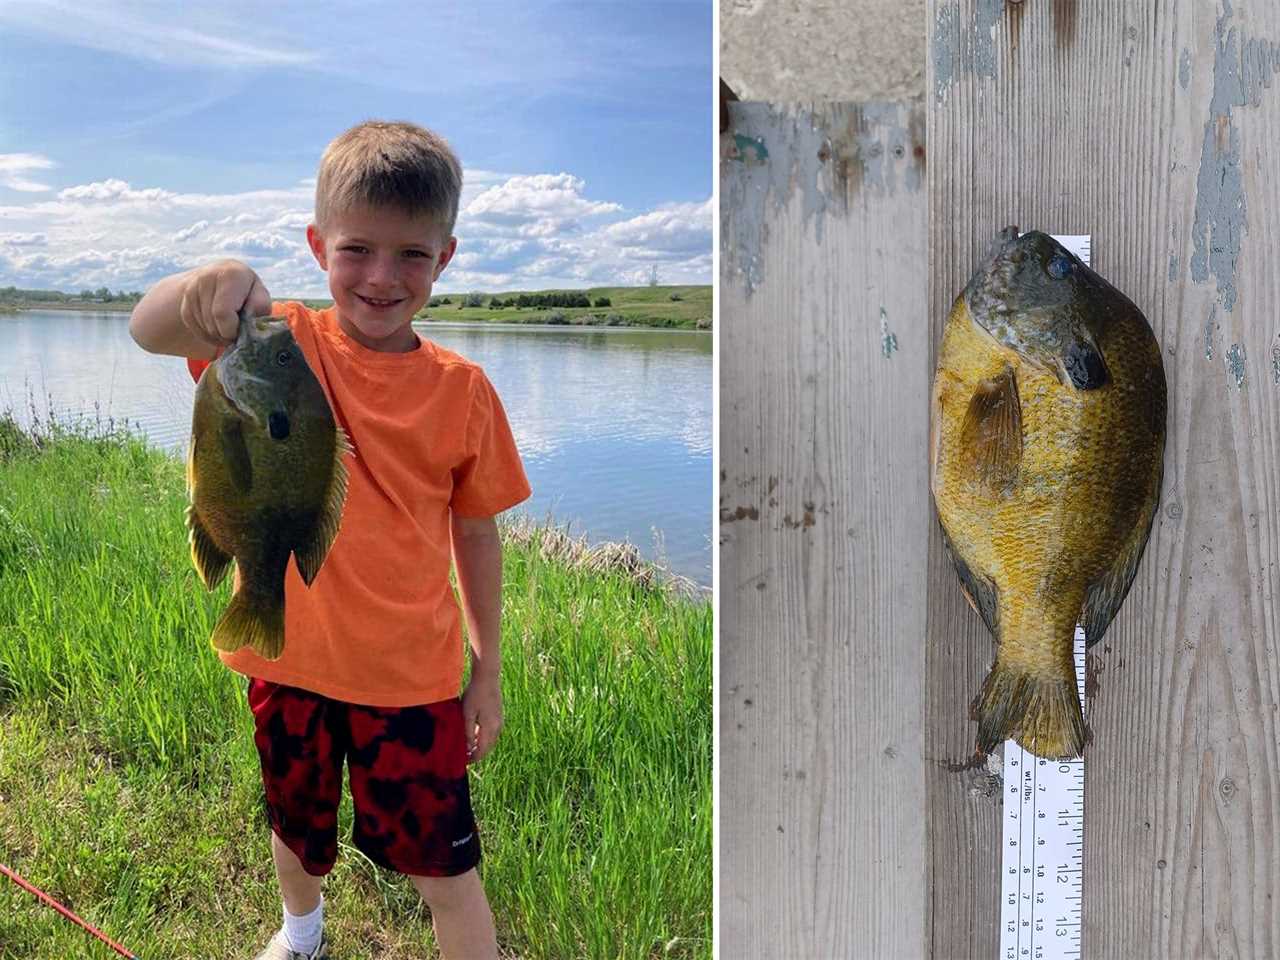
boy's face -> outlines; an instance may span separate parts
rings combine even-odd
[[[413,217],[396,209],[359,206],[333,214],[323,230],[312,223],[307,229],[307,240],[321,268],[326,271],[339,325],[347,335],[369,349],[384,352],[403,352],[417,348],[417,338],[410,325],[414,315],[430,298],[432,286],[455,252],[456,242],[435,219],[428,216]]]

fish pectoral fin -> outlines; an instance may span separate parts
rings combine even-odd
[[[999,375],[979,383],[966,411],[961,430],[961,447],[971,455],[975,471],[983,481],[997,488],[1005,487],[1016,478],[1022,455],[1022,426],[1020,404],[1013,369],[1007,368]]]
[[[318,573],[338,532],[347,492],[348,476],[343,457],[352,450],[343,430],[338,426],[333,472],[321,509],[308,537],[294,546],[294,554],[299,574],[307,586],[311,585]]]
[[[230,478],[239,492],[248,494],[252,488],[253,474],[251,458],[244,439],[242,424],[238,419],[230,419],[224,422],[218,434],[222,452]]]
[[[214,541],[201,522],[193,507],[187,507],[187,522],[190,533],[189,538],[193,563],[207,589],[211,591],[217,587],[224,577],[230,564],[232,557],[223,551]]]

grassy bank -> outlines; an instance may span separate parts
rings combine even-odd
[[[250,957],[281,922],[243,680],[219,664],[207,638],[228,597],[228,585],[209,596],[199,585],[187,554],[181,464],[129,437],[40,429],[35,440],[0,417],[0,860],[143,957]],[[684,600],[599,551],[583,551],[555,533],[524,526],[506,530],[503,649],[506,726],[496,751],[472,770],[472,789],[484,845],[483,873],[505,956],[535,958],[711,957],[711,611],[706,599]],[[326,917],[336,956],[393,960],[433,956],[429,918],[407,881],[374,867],[349,845],[351,808],[343,799],[338,865],[326,882]],[[0,876],[0,957],[109,957],[110,950]]]
[[[601,287],[582,291],[594,306],[588,307],[518,308],[514,305],[494,308],[489,305],[495,296],[505,302],[518,297],[519,293],[481,294],[483,306],[462,307],[466,295],[446,294],[432,297],[434,304],[419,313],[419,319],[440,321],[488,322],[543,324],[671,327],[691,329],[710,328],[713,309],[712,286],[703,286]],[[594,305],[602,300],[608,300],[608,305]]]
[[[609,300],[609,306],[537,308],[518,309],[514,306],[492,309],[488,305],[495,295],[504,301],[519,297],[520,293],[482,294],[484,306],[460,307],[467,294],[441,294],[432,298],[436,305],[423,308],[416,318],[426,321],[514,323],[709,329],[713,313],[712,286],[700,286],[600,287],[582,291],[594,304],[602,299]],[[50,301],[19,300],[12,302],[0,302],[0,312],[18,312],[22,310],[62,310],[129,313],[137,301],[84,302],[72,300]],[[330,299],[302,299],[314,309],[333,305]]]

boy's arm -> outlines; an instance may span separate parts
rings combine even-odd
[[[471,652],[471,677],[462,699],[470,762],[479,760],[492,749],[502,725],[502,704],[499,680],[502,565],[500,537],[494,517],[470,518],[451,513],[451,533],[454,561],[469,633]]]
[[[247,265],[235,260],[224,260],[165,278],[154,285],[138,303],[131,314],[129,329],[135,341],[148,352],[201,359],[215,358],[218,348],[233,343],[239,328],[238,311],[246,306],[251,315],[263,315],[271,312],[270,296],[259,278]]]

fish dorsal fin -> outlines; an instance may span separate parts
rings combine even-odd
[[[348,475],[343,459],[346,454],[354,452],[342,428],[335,425],[337,441],[334,456],[334,469],[320,512],[308,538],[294,546],[294,553],[299,573],[306,585],[310,586],[318,573],[338,532],[347,491]]]
[[[239,419],[232,418],[223,422],[218,434],[225,462],[231,481],[240,493],[249,493],[252,488],[253,473],[251,459],[244,438],[242,425]]]
[[[187,507],[187,524],[190,532],[189,536],[192,560],[195,567],[207,589],[211,591],[217,587],[224,577],[230,564],[232,557],[224,552],[213,540],[201,522],[193,507]]]
[[[978,384],[965,415],[961,432],[961,445],[972,457],[978,476],[994,487],[1003,488],[1015,479],[1022,456],[1022,427],[1020,406],[1014,374],[1009,367],[1000,374]]]

